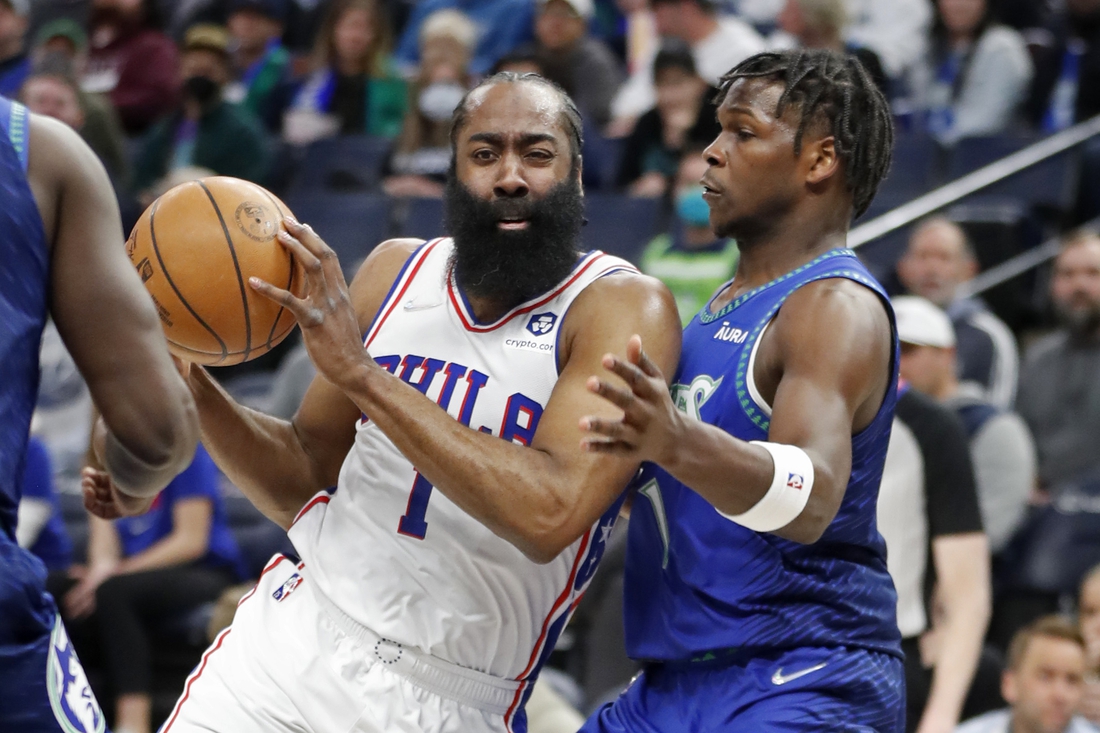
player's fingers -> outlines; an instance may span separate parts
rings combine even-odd
[[[284,222],[287,229],[303,246],[319,260],[327,277],[331,278],[334,282],[343,280],[343,273],[339,263],[339,259],[334,250],[325,243],[310,225],[298,222],[289,216]]]
[[[597,440],[606,439],[634,444],[637,434],[635,430],[627,425],[621,420],[610,419],[593,416],[588,416],[580,420],[580,427],[582,431],[600,436]]]
[[[598,377],[592,376],[586,384],[589,391],[602,397],[627,412],[635,403],[638,398],[632,390],[619,387]]]
[[[603,360],[603,366],[623,379],[630,387],[632,391],[636,396],[649,401],[655,396],[655,391],[649,377],[637,366],[612,354],[606,354]]]
[[[306,301],[298,298],[288,291],[271,284],[257,277],[249,277],[249,285],[263,296],[285,307],[301,322],[308,314],[310,310]]]
[[[633,335],[628,344],[628,358],[641,369],[643,373],[652,378],[657,378],[664,382],[664,376],[661,370],[650,358],[644,349],[639,335]]]
[[[584,439],[581,444],[583,450],[587,452],[598,453],[613,455],[628,455],[634,452],[634,447],[627,443],[620,441],[611,441],[595,439]]]
[[[277,235],[280,242],[286,249],[290,251],[296,263],[300,265],[308,277],[323,275],[322,260],[320,256],[304,246],[301,240],[286,231],[280,230]]]

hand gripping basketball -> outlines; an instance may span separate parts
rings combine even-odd
[[[334,385],[341,386],[355,374],[357,369],[367,363],[368,358],[360,337],[359,324],[337,256],[309,226],[301,224],[291,217],[283,220],[284,228],[276,236],[281,245],[289,251],[296,267],[305,284],[305,293],[299,298],[288,290],[280,288],[257,277],[250,277],[249,285],[260,294],[281,305],[291,312],[302,329],[304,343],[311,359],[320,373]]]

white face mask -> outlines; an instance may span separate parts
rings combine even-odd
[[[418,99],[418,107],[421,113],[434,122],[444,122],[449,120],[461,101],[466,92],[465,87],[453,82],[441,82],[428,85],[420,93]]]

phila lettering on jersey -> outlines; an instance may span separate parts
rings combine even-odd
[[[507,679],[533,680],[598,564],[619,508],[617,503],[592,528],[551,563],[538,565],[462,510],[424,479],[377,426],[364,417],[358,425],[356,443],[343,464],[336,492],[319,494],[301,513],[289,533],[304,561],[306,578],[345,613],[383,637],[423,650],[441,659]],[[553,290],[516,308],[494,323],[479,323],[449,270],[453,240],[441,239],[424,244],[407,262],[366,336],[364,345],[379,364],[430,398],[462,424],[519,444],[529,446],[558,377],[559,337],[571,303],[592,282],[611,273],[637,270],[629,263],[594,250],[581,258],[570,275]]]

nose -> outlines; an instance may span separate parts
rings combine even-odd
[[[498,198],[521,198],[529,194],[529,187],[523,174],[523,168],[520,156],[513,154],[507,154],[502,158],[498,176],[494,186],[494,196]]]
[[[717,167],[721,165],[723,161],[720,150],[717,145],[717,139],[705,148],[702,154],[709,166],[713,167]]]

